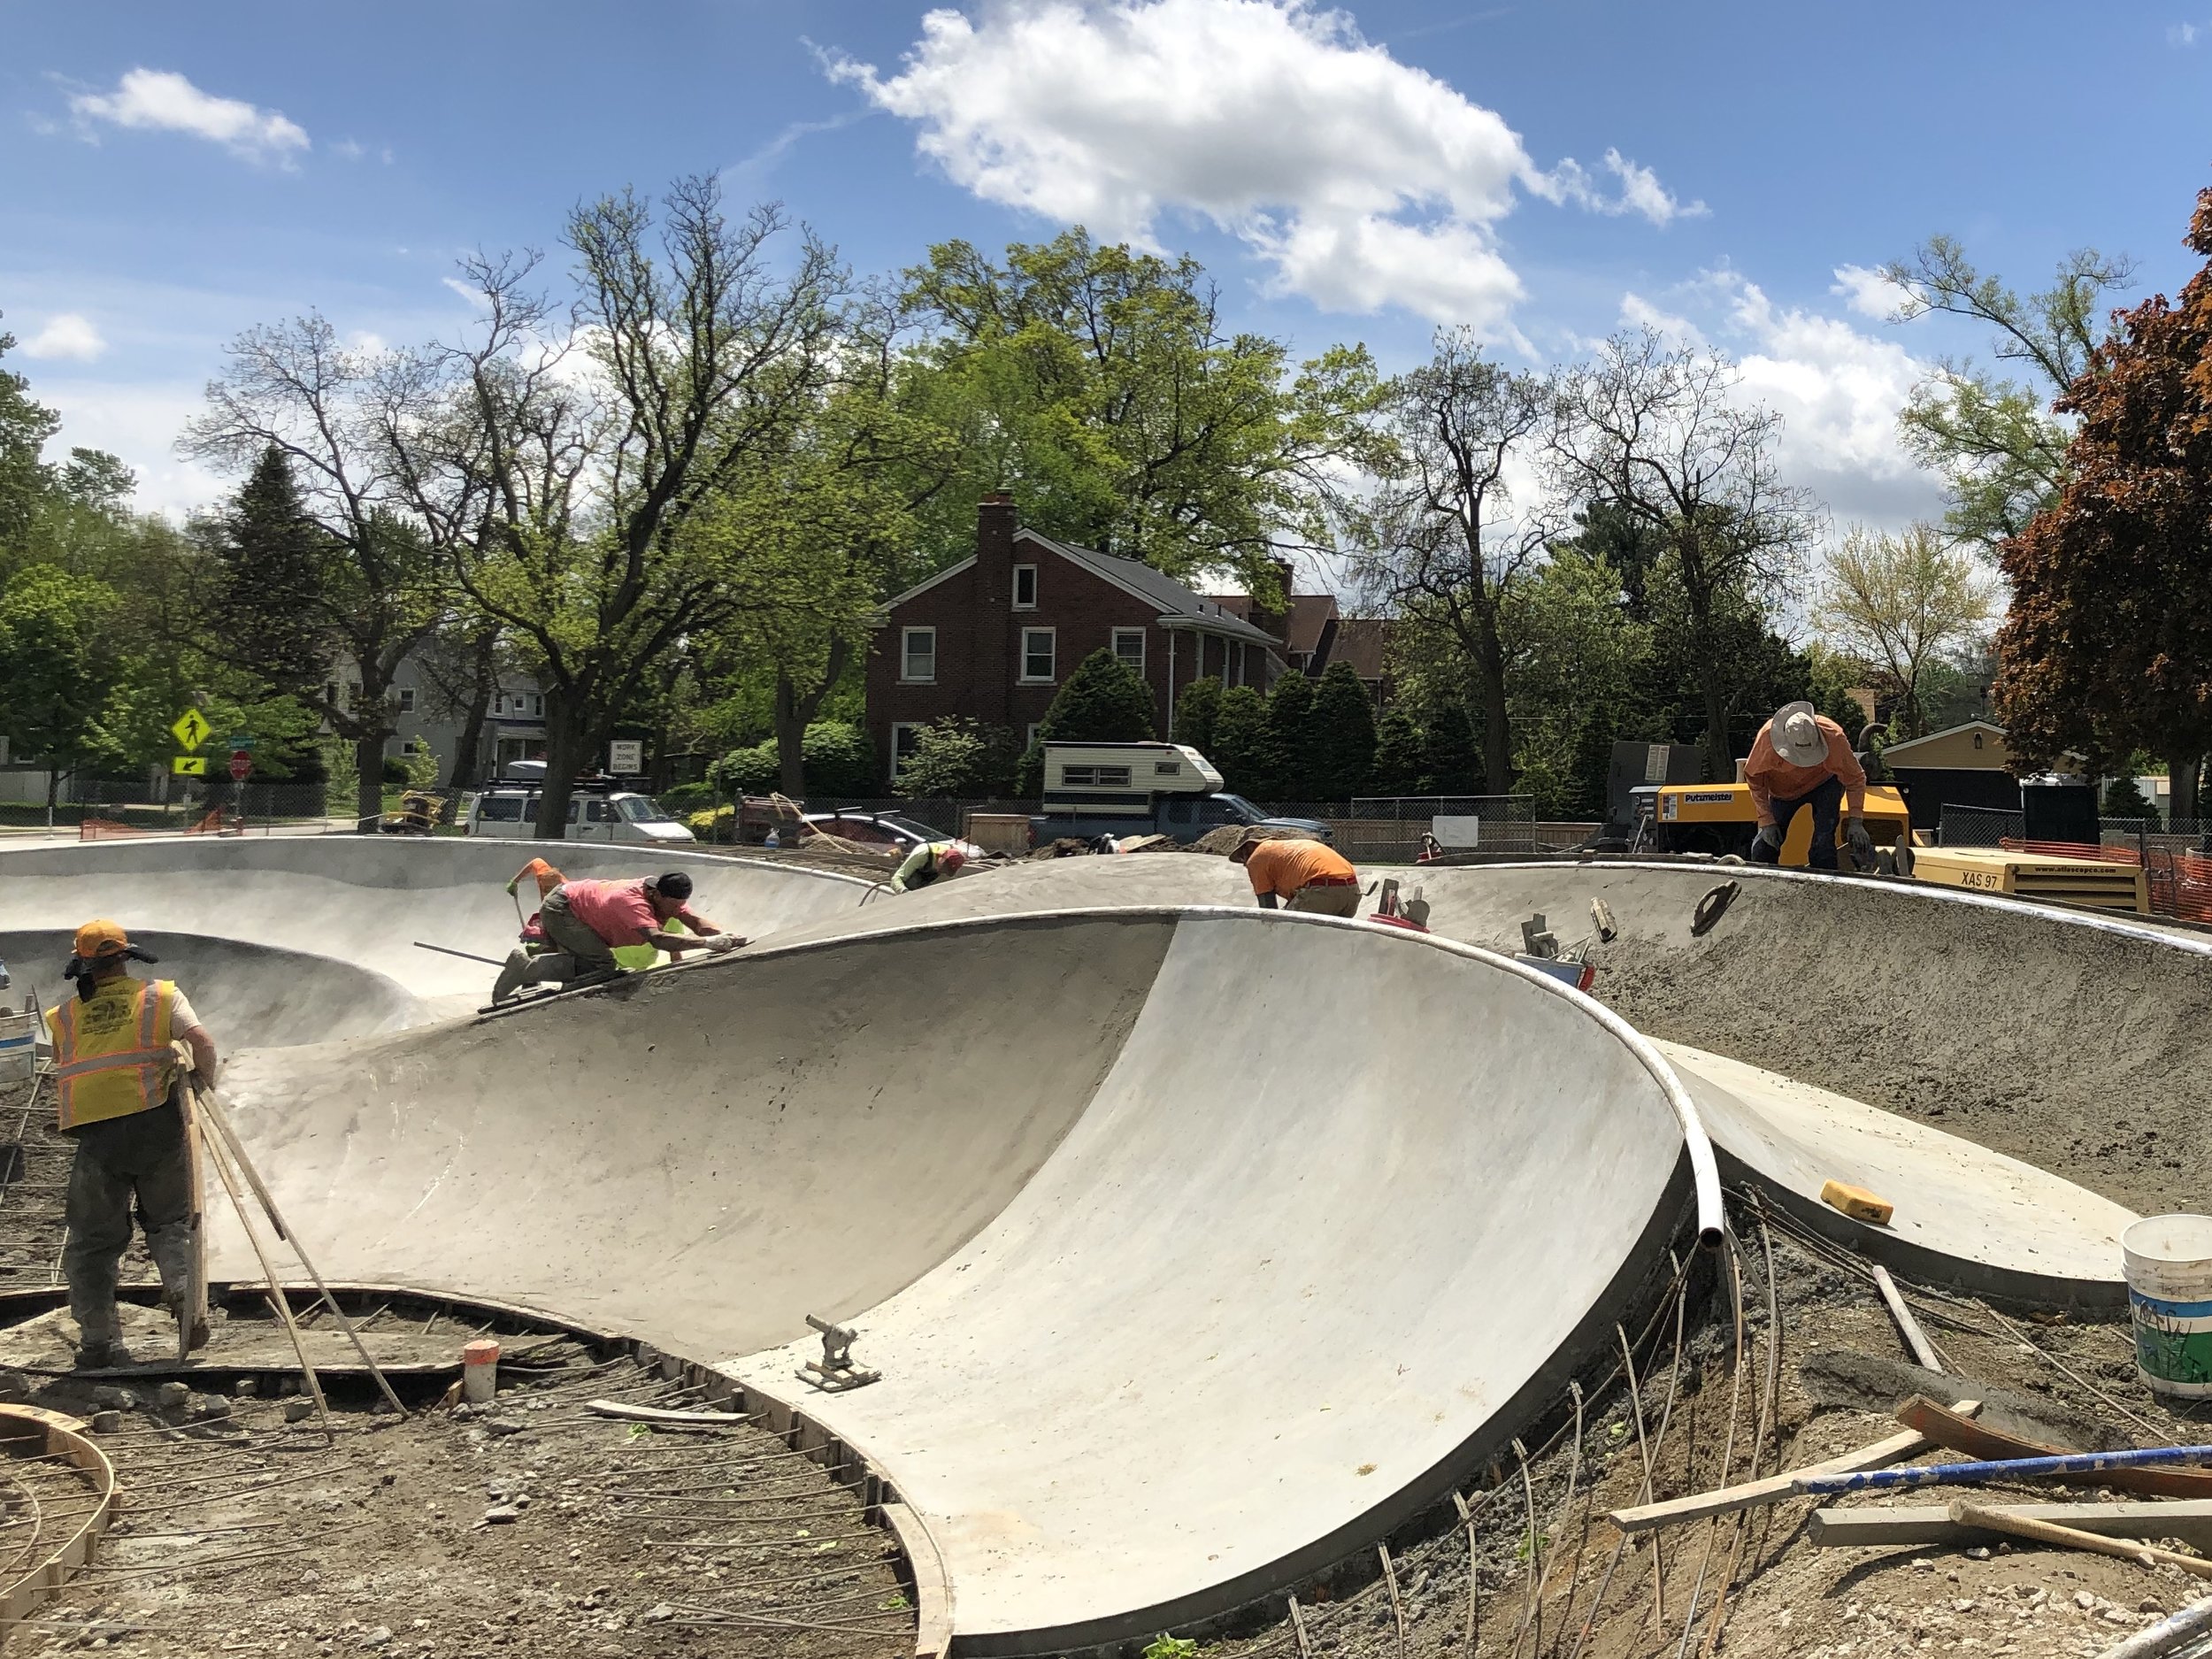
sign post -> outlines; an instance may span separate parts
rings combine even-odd
[[[179,755],[173,757],[171,771],[173,775],[187,777],[205,777],[207,762],[206,757],[193,755]]]
[[[230,776],[234,782],[242,783],[251,772],[253,763],[250,754],[242,749],[234,751],[229,757],[228,767]]]
[[[211,726],[202,712],[195,708],[188,708],[173,725],[171,729],[182,749],[188,751],[195,751],[204,746],[212,731]]]

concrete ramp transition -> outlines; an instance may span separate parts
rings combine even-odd
[[[515,942],[518,918],[503,886],[534,855],[575,877],[624,878],[680,868],[695,878],[695,910],[712,921],[753,939],[855,910],[872,885],[857,879],[772,863],[626,845],[437,838],[290,837],[175,838],[0,850],[0,929],[73,929],[94,914],[110,917],[130,928],[242,941],[335,959],[381,975],[425,1002],[428,1012],[457,1014],[486,1000],[495,968],[414,947],[417,941],[497,959]],[[534,891],[525,886],[526,909],[535,910]],[[265,1040],[232,1034],[233,1043]]]
[[[757,950],[488,1018],[243,1057],[226,1087],[240,1131],[332,1278],[460,1289],[640,1336],[741,1379],[749,1408],[787,1402],[870,1463],[925,1531],[916,1572],[948,1594],[958,1649],[1021,1654],[1151,1635],[1294,1586],[1444,1497],[1611,1345],[1613,1322],[1652,1286],[1682,1228],[1719,1229],[1713,1158],[1680,1082],[1633,1031],[1555,982],[1464,946],[1309,918],[1246,911],[1137,910],[951,921]],[[807,1312],[851,1322],[876,1384],[829,1396],[798,1381]],[[217,1233],[216,1274],[254,1275],[242,1240]]]

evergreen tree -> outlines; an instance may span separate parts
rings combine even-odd
[[[1227,789],[1249,795],[1273,794],[1267,703],[1252,687],[1235,687],[1224,691],[1215,723],[1214,749],[1209,757],[1224,778]]]
[[[1479,795],[1484,787],[1485,765],[1472,725],[1463,703],[1455,699],[1442,703],[1431,712],[1424,748],[1424,793],[1443,795]]]
[[[1196,749],[1210,759],[1215,742],[1215,728],[1225,687],[1217,676],[1207,675],[1194,680],[1176,695],[1172,740]]]
[[[2161,823],[2157,809],[2145,797],[2134,776],[2123,776],[2113,780],[2106,787],[2101,804],[2101,816],[2110,818],[2146,822],[2148,829],[2156,830]]]
[[[1103,647],[1083,660],[1061,687],[1049,706],[1040,728],[1040,741],[1061,742],[1114,742],[1151,741],[1156,737],[1155,695],[1140,674]]]
[[[1267,700],[1268,770],[1272,773],[1272,794],[1279,799],[1303,801],[1314,797],[1311,762],[1314,736],[1315,695],[1313,685],[1303,674],[1293,671],[1278,681]]]
[[[1370,791],[1379,795],[1410,795],[1423,793],[1426,766],[1426,736],[1402,704],[1387,710],[1379,722],[1368,784]]]
[[[1317,799],[1333,803],[1348,801],[1364,789],[1376,757],[1378,733],[1372,704],[1366,687],[1348,662],[1333,663],[1322,675],[1314,696],[1310,749],[1310,780]]]
[[[220,573],[213,606],[214,622],[232,657],[278,692],[296,692],[320,686],[334,676],[330,641],[317,623],[326,576],[326,540],[306,514],[286,455],[273,445],[265,449],[220,521],[216,552]]]

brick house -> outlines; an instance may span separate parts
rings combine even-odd
[[[1023,744],[1032,740],[1061,683],[1094,649],[1110,649],[1140,672],[1154,691],[1158,732],[1171,732],[1177,693],[1204,673],[1264,692],[1286,668],[1281,639],[1141,562],[1067,544],[1018,526],[1010,496],[987,496],[978,507],[977,554],[890,600],[880,615],[866,667],[865,702],[869,733],[888,775],[912,749],[915,733],[929,722],[957,715],[1011,731]]]

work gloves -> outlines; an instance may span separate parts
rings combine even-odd
[[[1768,823],[1758,826],[1754,841],[1755,853],[1763,849],[1778,856],[1783,844],[1782,832],[1777,824]]]
[[[1874,844],[1862,819],[1852,818],[1847,821],[1845,834],[1846,841],[1855,859],[1863,864],[1870,864],[1874,857]]]
[[[746,941],[740,936],[726,932],[708,936],[704,942],[710,954],[718,955],[726,954],[741,947]]]

